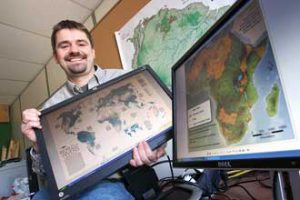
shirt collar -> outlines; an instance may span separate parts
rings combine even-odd
[[[94,75],[89,81],[87,86],[88,90],[97,86],[102,83],[101,82],[101,81],[105,75],[105,71],[98,66],[99,65],[94,65],[95,71]],[[69,91],[70,92],[75,95],[79,94],[84,92],[81,87],[80,87],[68,80],[66,83],[66,86]]]

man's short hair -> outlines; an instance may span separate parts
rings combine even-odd
[[[51,36],[51,43],[53,51],[54,52],[56,52],[56,48],[55,50],[56,44],[56,33],[61,30],[64,29],[76,29],[84,32],[89,40],[91,44],[92,48],[94,48],[94,45],[92,37],[88,29],[82,24],[78,22],[71,20],[63,20],[61,21],[53,27],[52,35]]]

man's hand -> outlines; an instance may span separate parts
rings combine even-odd
[[[165,149],[164,147],[160,147],[153,151],[151,149],[148,143],[144,141],[139,143],[138,146],[133,149],[133,159],[131,159],[129,163],[133,166],[136,167],[144,165],[144,164],[149,165],[154,162],[156,161],[165,154]]]
[[[40,117],[38,117],[42,114],[37,110],[33,108],[31,109],[27,109],[22,112],[22,119],[21,130],[24,135],[31,141],[33,142],[33,146],[36,151],[37,151],[37,147],[36,143],[37,141],[35,133],[33,129],[34,128],[42,128],[40,122]]]

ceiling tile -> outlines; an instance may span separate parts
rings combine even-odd
[[[106,0],[102,2],[98,8],[96,8],[95,13],[96,21],[99,22],[113,7],[121,0]]]
[[[85,22],[84,21],[84,26],[90,31],[94,28],[94,24],[93,19],[90,15],[90,18],[89,16]]]
[[[1,34],[0,41],[0,57],[12,59],[21,60],[29,62],[42,64],[47,62],[47,60],[51,57],[52,53],[50,39],[40,36],[26,32],[10,27],[0,24],[0,36]]]
[[[0,79],[9,80],[29,81],[31,81],[38,73],[43,67],[43,65],[40,65],[32,63],[24,62],[13,60],[2,58],[0,58],[0,71],[1,71],[0,75]]]
[[[79,0],[71,0],[74,2],[78,3],[78,4],[91,10],[93,10],[104,0],[83,0],[85,1]]]
[[[50,37],[53,25],[59,21],[63,19],[71,19],[82,22],[89,16],[91,11],[86,8],[81,6],[77,3],[67,0],[44,0],[40,1],[32,0],[21,1],[7,0],[1,0],[0,13],[0,19],[2,23],[8,25],[22,29],[30,32],[37,33]],[[90,5],[94,5],[96,0],[89,0],[87,1]],[[86,3],[84,0],[84,6]]]

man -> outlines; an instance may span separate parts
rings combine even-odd
[[[69,20],[64,20],[54,26],[51,38],[51,42],[54,56],[57,62],[65,72],[67,76],[67,82],[48,99],[43,105],[43,109],[56,104],[62,101],[84,92],[96,86],[112,79],[124,73],[124,70],[111,69],[103,70],[94,64],[95,52],[91,35],[87,29],[81,24],[77,22]],[[36,109],[32,108],[33,109],[27,109],[22,112],[22,121],[21,128],[22,132],[29,140],[33,142],[33,148],[31,151],[33,162],[33,170],[38,173],[42,174],[44,171],[40,163],[40,157],[38,153],[37,140],[33,128],[41,128],[40,119],[39,117],[41,113]],[[93,187],[76,197],[78,199],[133,199],[133,197],[125,190],[123,185],[119,182],[114,182],[104,181]],[[133,149],[133,157],[130,161],[130,164],[135,167],[154,162],[165,153],[164,148],[159,148],[153,152],[146,142],[141,142],[138,146]],[[47,194],[44,190],[34,195],[34,199],[47,199]]]

